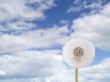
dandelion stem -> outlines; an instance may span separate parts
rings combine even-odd
[[[75,82],[78,82],[78,67],[75,67]]]

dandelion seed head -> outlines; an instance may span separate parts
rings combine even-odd
[[[63,55],[66,62],[75,66],[79,67],[83,67],[90,64],[93,60],[95,56],[95,49],[92,43],[89,41],[82,38],[77,38],[73,39],[67,42],[63,48]]]

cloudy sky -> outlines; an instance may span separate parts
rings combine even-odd
[[[0,82],[74,82],[74,70],[72,66],[70,66],[64,61],[62,53],[62,48],[65,43],[69,40],[75,37],[82,37],[91,41],[94,45],[96,49],[96,56],[93,63],[89,66],[84,68],[79,69],[79,82],[110,82],[110,69],[109,71],[110,63],[110,9],[110,0],[0,0]]]

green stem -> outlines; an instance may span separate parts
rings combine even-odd
[[[75,82],[78,82],[78,69],[79,68],[75,67]]]

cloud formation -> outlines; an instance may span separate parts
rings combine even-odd
[[[110,46],[108,45],[110,42],[110,38],[109,40],[110,32],[109,34],[110,30],[110,27],[109,29],[110,23],[110,13],[109,15],[110,11],[109,13],[110,9],[110,4],[108,4],[104,6],[103,10],[102,10],[98,13],[86,15],[77,19],[73,21],[73,23],[72,27],[74,31],[73,36],[75,35],[78,36],[83,37],[92,41],[96,47],[97,47],[104,50],[109,50],[110,48]]]
[[[47,77],[51,76],[55,74],[61,69],[62,69],[62,57],[60,55],[56,55],[55,51],[54,53],[51,52],[50,54],[48,51],[48,53],[44,51],[45,52],[31,51],[20,51],[22,52],[18,52],[11,54],[13,55],[6,55],[0,56],[0,77],[1,81],[3,78],[3,80],[6,79],[26,79],[30,78],[43,77]]]
[[[1,57],[0,58],[0,77],[0,81],[5,82],[15,82],[13,81],[20,82],[18,81],[23,82],[25,81],[30,82],[63,82],[69,82],[67,81],[73,82],[74,78],[74,72],[73,68],[67,67],[61,55],[57,55],[54,51],[54,53],[49,53],[48,51],[44,52],[30,51],[24,51],[22,52],[18,52],[12,56],[13,55],[5,55]],[[110,58],[108,58],[104,60],[97,65],[91,66],[84,68],[79,69],[79,76],[80,74],[79,82],[93,82],[91,81],[98,82],[102,82],[104,81],[109,82],[110,78],[110,72],[109,68],[110,66],[109,61],[110,63]]]
[[[37,28],[37,25],[31,21],[45,20],[44,19],[46,18],[45,13],[45,11],[55,6],[54,0],[12,0],[14,1],[10,0],[0,0],[0,32],[3,33],[1,32],[10,33],[8,32],[15,34],[19,32],[25,31],[29,30],[33,28]]]
[[[74,0],[73,3],[73,5],[66,11],[69,13],[74,13],[82,11],[85,9],[88,9],[92,11],[93,12],[94,11],[95,12],[101,10],[99,9],[103,9],[102,8],[106,2],[105,0],[94,0],[90,1],[86,0]]]
[[[12,19],[17,18],[25,20],[27,20],[40,19],[44,17],[44,11],[47,9],[52,8],[50,7],[54,6],[54,0],[46,0],[48,1],[42,0],[13,0],[15,1],[9,0],[0,0],[0,12],[1,18],[0,16],[0,21],[4,21]]]
[[[0,50],[2,52],[4,52],[15,51],[28,49],[35,48],[48,48],[53,46],[54,45],[60,45],[64,44],[68,37],[67,38],[66,33],[70,32],[69,31],[68,27],[67,29],[68,25],[66,24],[65,24],[61,26],[54,25],[53,28],[44,29],[40,29],[27,32],[23,33],[19,35],[15,35],[5,34],[1,35],[0,40],[0,45],[1,43]]]

